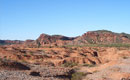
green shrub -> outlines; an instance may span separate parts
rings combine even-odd
[[[113,43],[111,44],[90,44],[78,45],[66,45],[66,47],[125,47],[130,48],[130,44],[124,43]]]
[[[61,65],[64,67],[73,67],[79,65],[77,63],[71,62],[67,62]]]
[[[83,66],[90,67],[95,67],[95,64],[83,64]]]
[[[76,72],[72,74],[71,80],[82,80],[85,75],[86,77],[86,74],[82,72]]]

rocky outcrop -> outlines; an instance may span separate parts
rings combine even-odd
[[[88,44],[106,44],[121,43],[130,43],[130,35],[129,34],[121,33],[122,34],[112,32],[110,31],[104,30],[101,30],[97,31],[90,31],[86,33],[74,40],[72,42],[73,45],[77,45]]]
[[[71,45],[78,45],[93,44],[106,44],[121,43],[130,43],[130,35],[125,33],[115,33],[110,31],[104,30],[99,30],[97,31],[89,31],[82,35],[82,36],[75,37],[71,38],[73,37],[67,37],[59,35],[53,35],[53,36],[45,34],[41,34],[39,38],[35,41],[35,45],[40,46],[56,46]]]
[[[35,41],[35,43],[38,47],[41,46],[52,46],[63,45],[67,44],[67,42],[71,41],[76,38],[62,36],[60,35],[51,35],[53,36],[45,34],[41,34],[39,38]]]
[[[31,40],[21,41],[17,40],[13,41],[9,40],[0,40],[0,44],[2,45],[7,44],[23,44],[24,47],[36,47],[51,46],[57,46],[72,45],[78,45],[93,44],[106,44],[121,43],[130,43],[130,34],[122,33],[115,33],[110,31],[104,30],[99,30],[97,31],[89,31],[85,33],[81,36],[75,37],[68,37],[60,35],[54,35],[42,34],[35,40]]]

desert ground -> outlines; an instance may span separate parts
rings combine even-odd
[[[34,48],[24,48],[16,46],[1,46],[0,49],[0,57],[1,55],[0,64],[0,80],[129,80],[130,76],[130,48],[124,47],[87,47],[83,46],[75,47],[54,47]]]

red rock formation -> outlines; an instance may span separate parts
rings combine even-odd
[[[67,44],[68,41],[72,41],[74,38],[62,36],[60,35],[53,35],[53,36],[45,34],[41,34],[39,38],[35,41],[35,44],[39,46],[54,46]]]
[[[100,44],[98,43],[102,44],[106,44],[119,43],[130,43],[130,39],[129,35],[116,33],[109,31],[104,30],[101,30],[97,31],[90,31],[84,34],[80,37],[79,37],[73,41],[71,42],[75,45],[76,43],[77,45],[88,44],[88,43],[91,44]]]
[[[104,30],[100,30],[96,31],[91,31],[87,32],[81,36],[75,37],[69,37],[58,35],[53,35],[41,34],[40,37],[37,37],[39,38],[33,41],[34,40],[27,40],[23,42],[24,41],[20,41],[16,40],[14,41],[8,40],[0,40],[0,44],[20,44],[24,43],[24,46],[33,47],[51,46],[57,46],[72,45],[78,45],[93,44],[106,44],[121,43],[130,43],[130,34],[122,33],[115,33],[110,31]]]

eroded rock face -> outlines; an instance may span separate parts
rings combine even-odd
[[[119,43],[130,43],[130,39],[129,35],[116,33],[109,31],[104,30],[100,30],[98,31],[90,31],[84,34],[80,37],[79,37],[72,42],[74,44],[80,45],[81,43],[81,45],[84,44],[98,44],[96,43],[100,44],[98,43],[102,44],[100,43],[104,44]]]
[[[93,44],[105,44],[120,43],[130,43],[130,35],[125,33],[115,33],[110,31],[104,30],[100,30],[96,31],[90,31],[85,33],[81,36],[75,37],[67,37],[59,35],[51,35],[53,36],[45,34],[41,34],[39,38],[35,40],[35,42],[31,44],[34,45],[35,45],[39,47],[42,46],[57,46],[72,45],[78,45]]]
[[[78,45],[93,44],[106,44],[121,43],[130,43],[130,34],[122,33],[115,33],[110,31],[104,30],[100,30],[96,31],[89,31],[85,33],[81,36],[73,37],[68,37],[60,35],[54,35],[42,34],[35,40],[17,41],[19,40],[10,41],[12,40],[0,40],[0,44],[15,44],[19,45],[18,44],[24,47],[30,47],[34,48],[38,47],[51,46],[58,46],[73,45]]]
[[[51,35],[53,36],[45,34],[41,34],[39,38],[35,41],[35,44],[39,46],[55,46],[67,44],[65,43],[74,39],[74,38],[62,36],[60,35]]]
[[[118,48],[100,47],[65,47],[49,48],[50,47],[46,48],[29,48],[23,49],[10,46],[6,47],[0,47],[0,55],[1,55],[0,57],[3,58],[14,60],[22,62],[25,62],[39,64],[44,65],[57,66],[61,66],[61,65],[66,63],[68,62],[80,64],[99,64],[109,62],[109,61],[118,59],[122,56],[130,56],[129,53],[130,53],[127,49],[125,50],[119,50]],[[124,52],[123,54],[119,54],[122,52]]]
[[[35,48],[34,49],[32,48],[25,49],[10,47],[2,47],[0,48],[1,54],[0,52],[1,58],[3,58],[10,59],[24,62],[33,63],[44,65],[58,66],[62,66],[61,65],[68,62],[80,64],[100,64],[101,62],[99,57],[97,56],[100,56],[98,52],[97,52],[91,48],[84,47],[84,48],[77,47],[69,48],[65,47],[61,48],[41,48],[43,49]]]

